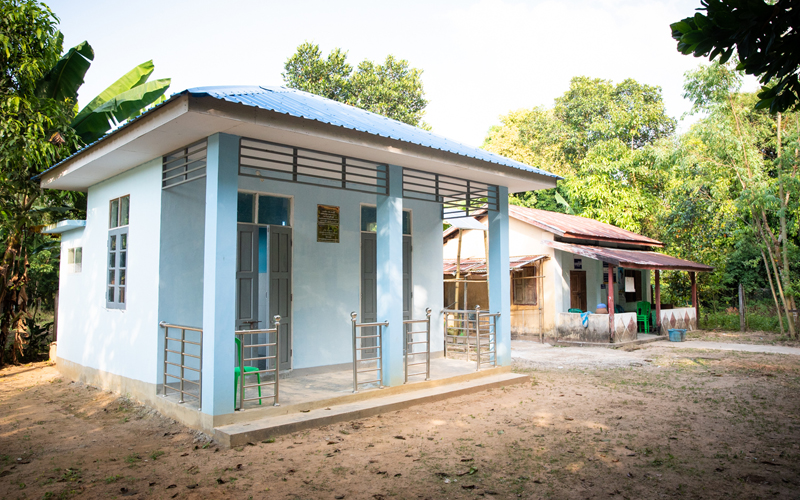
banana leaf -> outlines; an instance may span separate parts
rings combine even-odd
[[[152,82],[149,82],[122,93],[110,99],[93,111],[94,114],[104,117],[108,123],[108,115],[112,116],[117,123],[125,120],[137,114],[144,108],[161,98],[170,85],[172,79],[160,79]],[[86,139],[87,143],[99,139],[106,131],[102,131],[96,136],[91,136]]]
[[[137,66],[120,78],[96,97],[80,111],[72,121],[71,126],[86,144],[92,142],[106,133],[112,126],[105,115],[93,112],[109,100],[146,82],[154,69],[154,64],[151,60]]]
[[[37,84],[36,95],[40,98],[50,98],[58,100],[72,99],[77,100],[78,89],[84,82],[84,77],[94,57],[94,52],[89,43],[85,41],[70,49]]]

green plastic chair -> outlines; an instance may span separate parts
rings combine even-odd
[[[650,327],[651,305],[649,302],[640,301],[642,302],[637,302],[637,327],[639,323],[643,323],[643,327],[644,333],[650,333]]]
[[[581,309],[575,308],[571,308],[567,311],[570,313],[582,313],[583,311]]]
[[[239,386],[238,386],[240,374],[240,368],[235,366],[234,395],[234,407],[236,407],[236,402]],[[237,337],[235,337],[235,341],[237,350],[237,354],[239,361],[239,366],[243,366],[243,361],[241,340]],[[260,370],[256,367],[248,366],[244,366],[245,377],[248,372],[258,372]],[[261,388],[259,385],[258,389],[259,401],[258,405],[262,405],[261,396]],[[257,381],[260,385],[260,374],[256,373]],[[243,385],[245,383],[243,379],[242,381]]]

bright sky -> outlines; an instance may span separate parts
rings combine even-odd
[[[700,0],[585,0],[539,1],[488,0],[382,2],[378,1],[152,0],[44,0],[60,18],[67,48],[87,39],[95,51],[95,59],[80,93],[81,106],[135,65],[153,58],[156,68],[151,78],[173,78],[169,94],[193,87],[217,85],[281,85],[284,62],[304,40],[318,43],[325,55],[336,46],[349,52],[348,62],[354,66],[363,59],[382,61],[389,53],[424,71],[422,79],[429,102],[425,118],[437,134],[479,147],[491,125],[499,123],[499,116],[512,110],[540,105],[552,106],[553,100],[567,90],[571,77],[582,75],[620,81],[629,78],[662,88],[668,113],[678,119],[690,106],[682,97],[683,73],[699,64],[701,60],[677,53],[668,24],[693,14]]]

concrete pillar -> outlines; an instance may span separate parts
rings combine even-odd
[[[509,242],[508,188],[500,186],[498,195],[499,207],[498,212],[488,212],[489,248],[488,252],[489,288],[489,304],[491,313],[501,313],[497,319],[496,342],[497,365],[507,365],[511,364],[510,331],[510,299]]]
[[[239,137],[225,134],[216,134],[208,138],[207,154],[203,300],[203,349],[202,412],[212,416],[228,414],[234,412],[234,392],[235,343],[233,333],[235,329],[235,278],[237,226],[238,158]]]
[[[388,321],[390,326],[383,328],[383,335],[381,339],[383,366],[383,385],[388,386],[402,385],[404,381],[404,362],[403,355],[404,339],[402,281],[403,270],[402,197],[402,167],[389,165],[389,194],[377,196],[377,239],[376,243],[377,263],[377,320],[381,322]]]

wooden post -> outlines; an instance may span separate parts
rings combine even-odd
[[[456,271],[455,280],[456,278],[455,287],[455,310],[460,310],[460,292],[463,285],[460,281],[461,279],[461,259],[462,237],[462,229],[458,229],[458,246],[457,246]]]
[[[744,296],[743,285],[740,283],[738,287],[739,301],[740,330],[742,332],[746,332],[746,318]]]
[[[699,304],[697,292],[696,272],[692,271],[690,273],[691,285],[691,289],[692,305],[695,309],[696,315],[696,321],[697,329],[699,329],[699,322],[700,318],[699,311]]]
[[[615,268],[609,264],[608,269],[608,281],[607,286],[608,296],[607,303],[609,318],[609,325],[610,343],[614,343],[615,332],[614,305],[614,283],[613,285]]]
[[[58,331],[58,318],[59,298],[59,294],[58,289],[55,294],[54,305],[54,313],[53,332],[52,341],[57,343]]]
[[[662,334],[661,329],[661,301],[660,278],[660,270],[656,269],[655,272],[655,299],[654,297],[656,314],[655,329],[657,334],[660,335]]]

